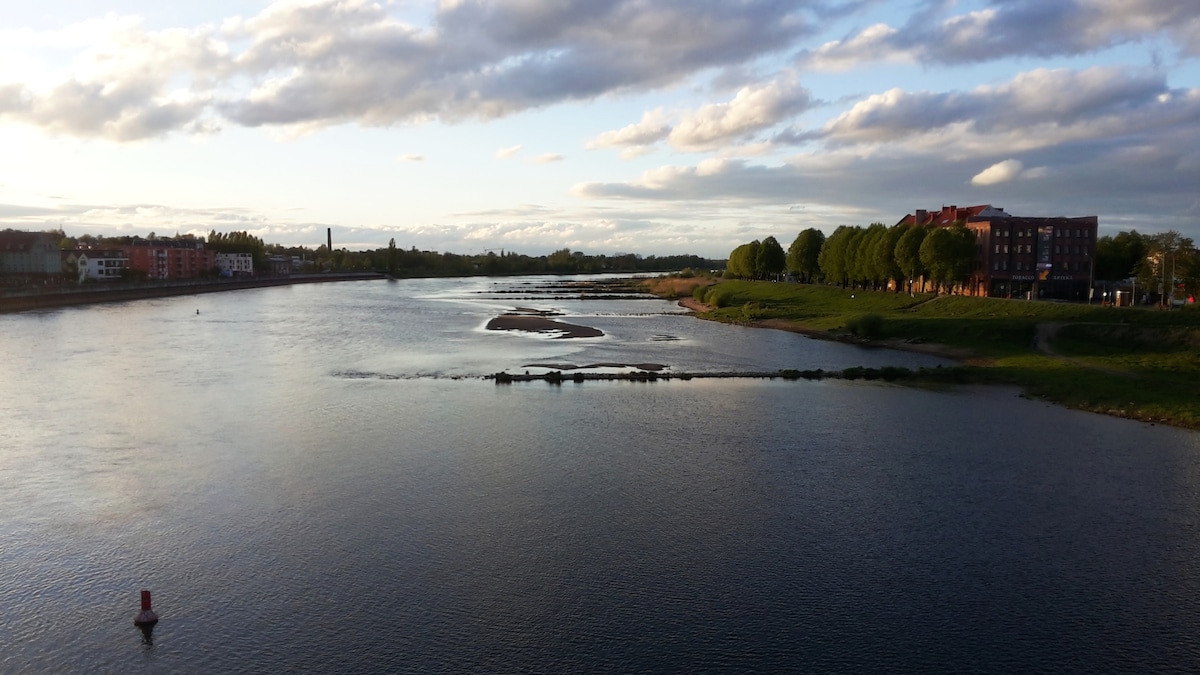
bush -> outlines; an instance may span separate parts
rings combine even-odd
[[[693,289],[692,293],[692,297],[696,300],[700,302],[704,302],[705,296],[709,289],[706,286],[698,285]]]
[[[866,338],[872,338],[881,336],[883,332],[883,326],[884,320],[881,315],[871,313],[852,318],[847,323],[847,328],[852,334]]]
[[[729,289],[718,286],[713,286],[709,290],[705,295],[704,303],[715,308],[722,308],[731,304],[733,294]]]
[[[741,311],[743,319],[746,321],[753,321],[761,317],[764,313],[764,309],[761,304],[754,302],[747,302],[743,304]]]

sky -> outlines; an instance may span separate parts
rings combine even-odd
[[[1200,242],[1200,0],[208,0],[200,4],[136,0],[40,0],[0,6],[0,227],[112,236],[247,231],[271,243],[317,247],[331,227],[335,247],[357,250],[388,246],[469,254],[502,250],[539,256],[565,247],[588,254],[699,255],[723,258],[740,243],[773,235],[786,248],[802,229],[895,222],[914,210],[990,203],[1018,216],[1099,216],[1101,233],[1178,231]]]

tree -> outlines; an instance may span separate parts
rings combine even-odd
[[[935,294],[940,285],[949,291],[969,274],[975,255],[975,234],[959,224],[948,228],[938,227],[929,232],[922,243],[919,253],[922,265],[926,268],[935,284]]]
[[[398,254],[395,239],[391,237],[388,244],[387,269],[389,274],[394,276],[396,274],[398,266]]]
[[[853,233],[853,227],[843,225],[837,227],[824,243],[818,257],[818,262],[821,273],[825,280],[845,287],[847,279],[846,257],[845,253],[849,239]]]
[[[778,241],[771,235],[762,241],[756,256],[756,270],[761,278],[777,277],[786,268],[786,255]]]
[[[895,292],[900,293],[903,273],[896,261],[895,253],[898,242],[902,235],[909,229],[906,225],[899,224],[887,229],[876,241],[872,253],[874,265],[885,286],[889,280],[893,280],[895,284]]]
[[[894,255],[896,263],[907,281],[909,294],[912,295],[912,286],[916,278],[925,276],[927,271],[921,260],[920,252],[924,241],[930,231],[928,227],[912,226],[905,231],[897,242]]]
[[[801,231],[789,248],[787,256],[787,269],[810,284],[820,272],[818,260],[822,247],[826,240],[824,233],[814,228],[809,228]]]
[[[865,287],[868,283],[872,289],[877,289],[885,275],[884,271],[877,265],[874,253],[877,242],[887,234],[887,227],[881,223],[876,222],[868,226],[863,232],[857,244],[855,275],[858,279],[862,280]]]
[[[852,288],[856,287],[858,282],[861,278],[859,274],[858,260],[860,251],[859,247],[865,231],[862,227],[854,226],[846,237],[846,241],[843,255],[844,273],[849,283]]]
[[[1127,232],[1123,231],[1114,236],[1105,236],[1097,239],[1096,250],[1095,275],[1097,280],[1114,281],[1126,279],[1134,275],[1137,267],[1146,257],[1148,246],[1146,239],[1135,230]]]
[[[1144,237],[1148,247],[1147,264],[1143,265],[1139,277],[1139,283],[1144,283],[1147,288],[1161,287],[1160,303],[1166,305],[1174,287],[1179,258],[1194,250],[1192,239],[1183,236],[1177,231],[1171,230]]]
[[[738,246],[731,253],[726,268],[728,275],[733,277],[750,279],[755,278],[758,259],[758,252],[761,245],[757,239],[749,243]]]

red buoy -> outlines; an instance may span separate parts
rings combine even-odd
[[[155,612],[151,608],[151,592],[148,590],[141,590],[141,611],[134,620],[134,624],[140,626],[147,626],[152,625],[158,622],[158,618]]]

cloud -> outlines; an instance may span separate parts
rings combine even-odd
[[[617,130],[606,131],[585,144],[588,149],[621,148],[623,158],[632,158],[648,152],[654,144],[666,138],[671,130],[671,116],[661,107],[643,113],[641,120]]]
[[[509,159],[514,157],[519,153],[523,146],[519,144],[510,147],[498,149],[495,154],[496,159]]]
[[[424,162],[427,158],[421,154],[416,154],[410,153],[401,155],[398,159],[403,162]]]
[[[553,153],[545,153],[529,160],[531,163],[540,164],[556,163],[564,160],[564,158],[561,154]]]
[[[614,93],[652,90],[678,83],[706,69],[739,65],[785,49],[813,29],[810,19],[856,3],[827,0],[802,3],[756,0],[729,3],[719,0],[561,0],[551,3],[511,0],[440,2],[430,25],[407,24],[389,11],[388,5],[367,0],[316,0],[272,3],[256,15],[188,29],[149,30],[136,18],[112,16],[33,36],[0,30],[0,40],[76,50],[77,59],[64,71],[25,62],[34,50],[21,54],[20,73],[38,71],[36,78],[0,72],[0,116],[58,133],[123,141],[144,139],[187,130],[212,130],[224,122],[245,126],[295,126],[303,130],[349,122],[370,126],[490,119],[568,101],[588,100]]]
[[[973,63],[1019,56],[1043,57],[1088,54],[1116,46],[1163,36],[1175,43],[1182,56],[1200,56],[1200,3],[1171,0],[1075,0],[1056,2],[1041,0],[994,0],[988,8],[946,17],[944,10],[955,3],[930,3],[928,10],[917,13],[900,29],[883,23],[872,25],[853,36],[802,52],[798,61],[802,67],[830,70],[844,70],[874,61],[910,61],[924,63]]]
[[[571,190],[578,198],[611,203],[707,204],[730,212],[800,202],[814,226],[829,228],[844,223],[848,213],[863,213],[863,223],[901,217],[897,210],[941,203],[994,203],[1020,215],[1100,215],[1112,223],[1119,214],[1151,214],[1158,227],[1195,230],[1189,215],[1195,204],[1195,185],[1200,185],[1200,164],[1195,158],[1200,142],[1200,89],[1171,89],[1157,73],[1096,67],[1084,71],[1034,70],[1005,82],[962,92],[907,92],[898,88],[866,98],[828,123],[817,136],[807,138],[813,146],[782,164],[768,165],[745,159],[704,160],[694,165],[663,165],[624,182],[583,182]]]
[[[30,34],[23,37],[28,49],[83,44],[83,50],[75,57],[66,76],[53,79],[44,71],[24,82],[0,83],[0,118],[33,125],[55,134],[106,138],[118,141],[144,140],[176,131],[207,133],[217,125],[206,117],[214,95],[211,80],[222,58],[221,48],[212,42],[210,29],[146,31],[138,19],[111,17],[76,24],[58,33]]]
[[[1110,138],[1188,122],[1200,122],[1200,90],[1170,90],[1161,75],[1111,68],[1093,68],[1083,71],[1041,69],[1023,73],[1004,84],[979,87],[969,92],[909,92],[897,88],[866,98],[826,124],[821,134],[828,146],[903,143],[944,148],[959,144],[959,152],[978,145],[1027,149],[1083,140]]]
[[[993,185],[1010,181],[1018,177],[1024,167],[1023,163],[1013,158],[996,163],[974,176],[970,181],[972,185],[981,186]]]
[[[622,157],[630,158],[644,154],[660,141],[666,140],[674,149],[685,152],[701,152],[730,149],[734,144],[752,141],[757,134],[787,121],[812,106],[811,94],[799,85],[795,77],[788,75],[765,83],[743,86],[730,101],[704,105],[697,109],[674,114],[659,108],[645,112],[640,121],[620,129],[605,132],[588,142],[587,148],[622,148]],[[751,146],[747,154],[762,152],[763,148]]]
[[[770,128],[808,108],[811,104],[810,94],[791,78],[768,83],[764,85],[743,87],[732,100],[726,103],[706,105],[693,112],[685,114],[668,136],[668,142],[676,149],[687,151],[703,151],[721,147],[735,141],[744,140],[756,133]]]

